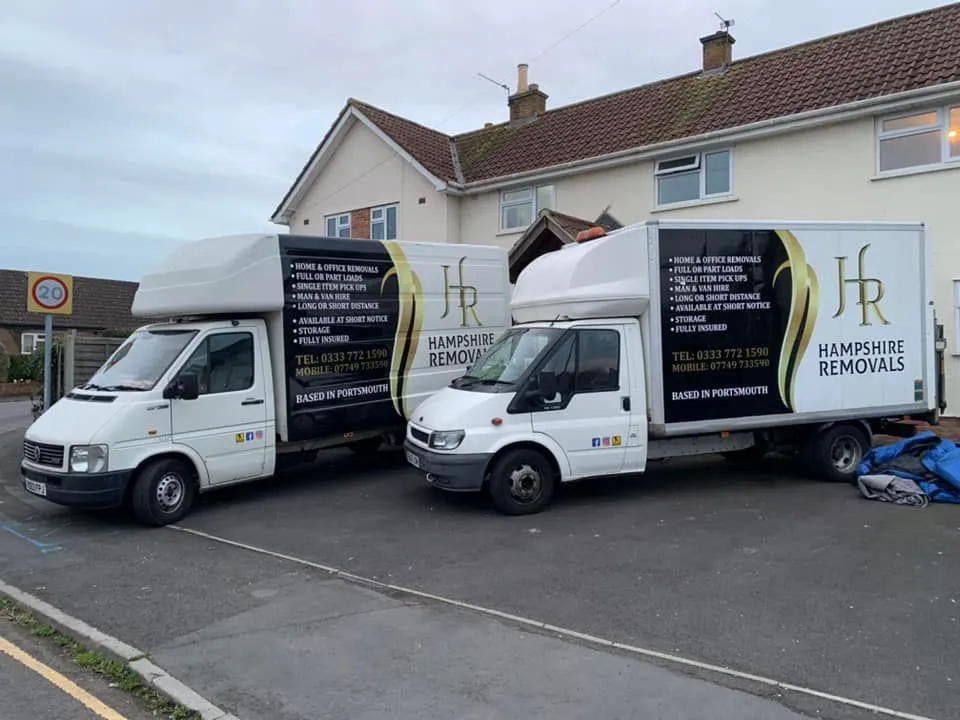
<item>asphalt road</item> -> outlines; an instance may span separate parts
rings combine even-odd
[[[368,461],[337,455],[311,472],[208,495],[182,526],[377,579],[666,653],[672,653],[931,718],[959,718],[960,557],[960,509],[946,505],[915,509],[865,501],[850,487],[823,484],[793,475],[789,466],[774,462],[751,474],[714,459],[668,464],[640,478],[568,486],[551,510],[534,517],[505,518],[477,497],[437,494],[387,452]],[[244,708],[246,717],[308,718],[311,702],[343,701],[343,717],[403,717],[394,705],[360,714],[349,698],[375,696],[417,697],[428,688],[462,688],[437,705],[439,718],[464,697],[488,714],[492,697],[531,700],[499,711],[536,716],[535,707],[559,717],[589,717],[607,696],[612,717],[701,717],[706,684],[688,685],[635,658],[550,642],[491,621],[434,610],[408,598],[372,599],[310,567],[171,530],[141,530],[118,514],[80,514],[25,496],[15,482],[17,433],[0,437],[0,577],[162,658],[163,665],[228,709]],[[697,676],[770,698],[784,706],[829,719],[866,717],[849,706],[698,672]],[[775,717],[776,705],[752,706],[743,693],[707,701],[717,718]],[[546,661],[553,673],[531,675],[518,687],[509,680]],[[384,688],[382,676],[411,669],[405,684]],[[637,706],[637,687],[666,704]],[[336,688],[318,686],[317,677],[337,677]],[[479,671],[503,665],[493,677]],[[427,709],[403,707],[429,718]],[[631,704],[647,714],[630,714]]]
[[[112,687],[101,678],[79,668],[50,643],[34,637],[11,621],[0,621],[0,720],[38,720],[42,718],[56,718],[60,720],[146,720],[156,717],[139,706],[134,698]],[[37,662],[45,667],[38,669]]]

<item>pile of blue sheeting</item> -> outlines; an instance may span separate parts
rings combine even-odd
[[[875,448],[866,455],[857,469],[857,483],[863,495],[868,498],[901,504],[924,505],[928,502],[960,504],[960,444],[938,437],[934,432],[924,432],[891,445]]]

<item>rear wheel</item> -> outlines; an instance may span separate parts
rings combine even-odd
[[[555,492],[557,477],[549,461],[540,451],[524,448],[518,448],[507,452],[494,463],[489,480],[489,493],[496,507],[503,513],[509,515],[524,515],[537,513],[544,509],[551,501]]]
[[[854,482],[857,468],[870,449],[868,437],[860,427],[850,424],[842,424],[828,427],[816,435],[811,442],[811,450],[810,463],[816,474],[827,480],[835,482]]]
[[[143,524],[155,526],[164,526],[178,521],[187,515],[193,503],[196,492],[192,470],[188,464],[176,458],[166,458],[153,461],[144,466],[137,474],[131,496],[131,505],[137,520]]]

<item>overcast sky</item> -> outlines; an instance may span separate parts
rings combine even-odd
[[[353,0],[342,5],[326,0],[2,0],[0,19],[0,267],[136,280],[144,271],[183,242],[205,236],[275,229],[268,217],[350,95],[452,134],[508,118],[504,91],[476,76],[480,72],[515,87],[516,63],[530,63],[530,79],[548,93],[550,108],[696,69],[701,59],[698,38],[719,28],[714,11],[735,19],[735,59],[945,3],[916,0],[872,0],[863,2],[756,0],[620,0],[588,25],[562,40],[614,0],[508,0],[462,3],[439,0]]]

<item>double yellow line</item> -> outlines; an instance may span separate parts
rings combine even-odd
[[[85,706],[103,720],[127,720],[121,714],[109,707],[75,683],[52,668],[41,662],[4,638],[0,637],[0,651],[22,665],[37,673],[46,680]]]

